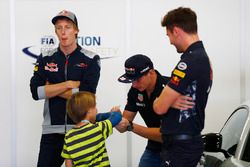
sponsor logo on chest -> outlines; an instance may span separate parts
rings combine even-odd
[[[54,63],[47,63],[45,67],[43,68],[47,71],[54,72],[58,72],[58,65]]]
[[[138,94],[137,98],[139,102],[136,102],[136,105],[139,107],[145,107],[145,104],[143,103],[144,99],[143,94],[139,93]]]

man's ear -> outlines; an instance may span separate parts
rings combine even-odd
[[[176,36],[178,36],[180,32],[181,29],[178,27],[174,26],[173,30],[173,34]]]

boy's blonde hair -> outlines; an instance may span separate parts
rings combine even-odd
[[[69,115],[72,120],[76,123],[82,122],[80,121],[85,118],[87,113],[89,109],[96,107],[96,99],[95,94],[94,94],[90,92],[85,91],[81,91],[81,92],[76,93],[72,95],[70,99],[68,99],[66,107],[68,115]]]

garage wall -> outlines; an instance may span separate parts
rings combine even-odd
[[[250,38],[249,40],[250,32],[249,30],[250,26],[250,12],[249,10],[250,6],[250,2],[248,1],[242,1],[241,4],[242,8],[241,13],[241,52],[241,78],[242,82],[241,87],[241,98],[243,102],[246,99],[250,99],[250,73],[249,75],[250,69]]]
[[[0,1],[0,12],[3,17],[0,18],[1,25],[0,28],[0,35],[1,39],[0,41],[1,59],[0,72],[1,76],[1,80],[0,93],[1,91],[0,100],[0,126],[1,130],[0,145],[2,151],[0,151],[0,166],[15,166],[14,162],[11,161],[16,158],[16,151],[15,153],[16,147],[15,143],[16,135],[15,125],[16,123],[16,117],[14,113],[15,107],[15,96],[14,98],[15,91],[14,80],[15,80],[14,76],[15,71],[13,67],[14,65],[12,60],[14,60],[13,53],[11,50],[12,46],[12,41],[10,33],[11,31],[10,22],[11,24],[10,17],[11,19],[10,10],[10,2],[6,0],[2,0],[4,1]]]
[[[63,9],[71,10],[76,13],[79,21],[80,33],[79,43],[84,47],[99,53],[102,58],[102,67],[101,76],[97,91],[99,113],[106,111],[115,105],[119,105],[123,108],[126,102],[126,94],[130,85],[118,83],[116,78],[124,72],[123,65],[126,58],[134,54],[140,53],[148,55],[152,60],[156,68],[164,75],[170,75],[171,71],[179,59],[179,55],[176,52],[174,46],[170,45],[164,29],[160,25],[161,19],[167,11],[180,6],[187,6],[195,10],[198,16],[199,34],[205,46],[212,63],[214,74],[214,84],[209,99],[206,112],[206,122],[204,133],[209,132],[219,131],[223,123],[237,105],[246,99],[250,99],[250,60],[249,56],[250,52],[249,29],[250,25],[249,16],[250,1],[244,0],[239,1],[229,0],[216,1],[194,0],[165,1],[157,0],[152,1],[134,0],[86,0],[82,1],[74,0],[0,0],[0,13],[5,17],[0,17],[0,32],[1,39],[0,46],[2,53],[1,58],[2,62],[0,67],[2,79],[0,90],[2,94],[0,98],[0,126],[3,132],[0,139],[1,146],[0,159],[0,166],[22,167],[27,166],[36,166],[41,130],[43,101],[33,101],[29,89],[29,80],[32,75],[35,59],[23,52],[23,48],[28,48],[29,52],[38,55],[42,49],[47,49],[58,45],[51,19],[56,14]],[[129,167],[136,167],[146,144],[146,140],[131,133],[120,134],[115,130],[113,135],[106,141],[112,166]],[[136,122],[144,124],[138,114]],[[95,39],[100,41],[99,45],[95,43]],[[51,40],[55,43],[45,42]]]

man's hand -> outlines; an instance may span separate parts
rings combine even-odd
[[[177,109],[182,110],[186,110],[192,108],[194,108],[192,107],[196,104],[193,102],[193,99],[191,97],[182,95],[181,97],[180,95],[171,107]]]
[[[71,96],[72,89],[77,88],[80,86],[80,81],[72,81],[71,80],[63,82],[59,83],[55,83],[57,84],[50,83],[47,81],[46,80],[45,87],[45,93],[47,98],[51,98],[57,96],[58,96],[62,97],[66,99]],[[66,94],[70,94],[70,96],[66,96]]]
[[[116,129],[121,133],[125,132],[126,130],[127,132],[127,127],[129,123],[129,121],[125,118],[123,117],[121,121],[120,121],[118,125],[115,126]]]
[[[67,89],[70,89],[79,88],[80,84],[80,81],[76,81],[68,80],[69,81],[65,81],[65,85]]]

